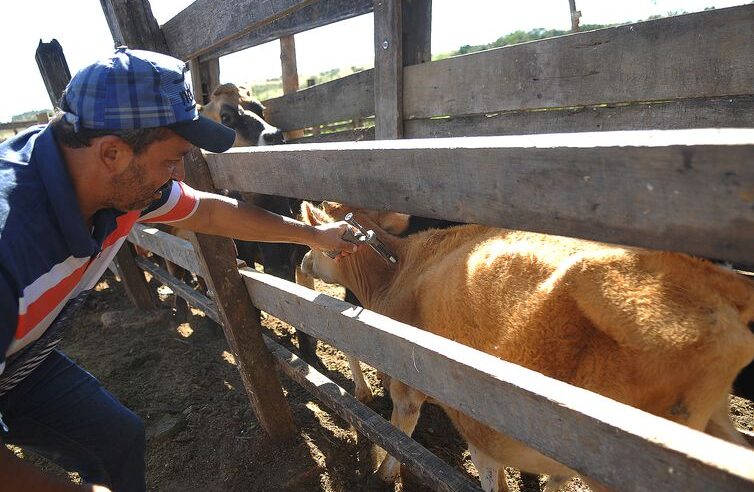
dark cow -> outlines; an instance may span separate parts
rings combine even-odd
[[[253,146],[276,145],[285,143],[282,130],[271,125],[263,119],[264,106],[253,98],[249,89],[228,83],[218,86],[213,92],[209,103],[200,108],[204,115],[237,131],[234,146]],[[296,269],[308,248],[298,245],[278,243],[262,243],[243,241],[235,241],[239,257],[252,267],[254,262],[262,264],[265,272],[290,281],[296,281]],[[300,207],[300,201],[284,197],[259,194],[240,194],[236,192],[227,192],[228,196],[243,200],[275,213],[294,218]],[[316,355],[316,340],[305,333],[297,332],[299,348],[302,358],[320,370],[326,370]],[[313,287],[313,280],[307,277],[306,279],[299,278],[299,282]]]
[[[204,115],[231,128],[236,131],[236,139],[234,143],[235,147],[248,146],[276,145],[284,143],[283,131],[271,125],[264,120],[264,106],[253,98],[249,89],[229,83],[218,86],[213,92],[209,103],[202,106],[201,110]]]

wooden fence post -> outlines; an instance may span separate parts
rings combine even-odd
[[[117,264],[122,283],[129,299],[140,309],[151,309],[155,308],[155,302],[148,285],[144,273],[137,265],[135,259],[136,254],[133,245],[126,241],[122,246],[116,255]]]
[[[571,21],[571,32],[579,32],[579,24],[581,15],[580,11],[576,10],[575,0],[569,0],[570,13]]]
[[[282,75],[283,90],[284,94],[295,93],[299,88],[299,84],[297,68],[297,64],[294,35],[291,35],[280,38],[280,52]],[[297,139],[303,137],[304,133],[300,128],[289,132],[285,132],[286,139]]]
[[[100,0],[101,5],[114,41],[115,46],[125,45],[135,49],[144,49],[169,54],[168,47],[163,34],[157,22],[152,13],[149,0]]]
[[[235,247],[231,239],[198,234],[193,240],[204,273],[204,277],[214,294],[214,299],[220,312],[224,331],[231,349],[238,357],[238,368],[253,408],[262,426],[271,438],[278,441],[290,439],[297,433],[289,406],[283,395],[281,385],[274,367],[272,358],[263,341],[261,333],[260,313],[251,303],[248,292],[238,273],[235,257]],[[131,47],[156,51],[170,54],[165,38],[152,14],[148,0],[100,0],[116,44],[125,43]],[[200,190],[214,191],[214,186],[206,162],[199,149],[195,148],[185,159],[188,182]],[[199,66],[198,77],[201,85],[202,70]]]
[[[397,139],[403,137],[403,119],[402,115],[403,85],[402,23],[402,0],[374,0],[374,20],[375,60],[374,77],[375,117],[375,139]]]
[[[403,65],[406,66],[429,62],[431,61],[431,34],[432,0],[403,0],[402,11],[402,38],[403,42],[402,47]]]
[[[192,58],[189,62],[193,90],[196,101],[200,104],[205,104],[209,103],[212,92],[219,84],[219,59],[217,58],[208,60],[204,62],[199,62],[198,58]]]
[[[71,74],[60,43],[55,38],[49,43],[45,43],[40,40],[39,44],[36,51],[35,57],[53,108],[58,107],[59,100],[64,90],[71,78]]]
[[[204,273],[204,278],[211,290],[222,320],[222,325],[231,349],[237,357],[238,368],[253,408],[262,426],[272,439],[280,441],[293,438],[297,432],[288,403],[285,399],[275,368],[274,361],[263,340],[261,332],[260,313],[253,305],[245,285],[238,272],[235,247],[230,239],[196,233],[192,240]],[[207,163],[200,150],[195,149],[185,157],[187,181],[194,188],[213,191],[214,187]]]

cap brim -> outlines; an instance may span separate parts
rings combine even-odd
[[[196,146],[211,152],[220,153],[229,149],[234,143],[236,134],[234,130],[204,116],[200,114],[198,119],[186,122],[177,123],[169,126],[172,130],[185,139]]]

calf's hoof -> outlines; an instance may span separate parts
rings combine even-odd
[[[366,482],[365,490],[376,492],[385,491],[394,491],[394,482],[389,482],[383,481],[376,472],[369,476]]]

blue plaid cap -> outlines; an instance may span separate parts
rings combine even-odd
[[[101,130],[126,131],[143,128],[168,127],[196,146],[215,152],[223,152],[233,145],[235,137],[233,130],[203,116],[198,112],[196,103],[186,79],[187,64],[178,59],[158,53],[119,47],[112,57],[99,61],[80,70],[70,81],[64,93],[62,107],[66,112],[65,117],[74,127],[77,132],[80,127]]]

